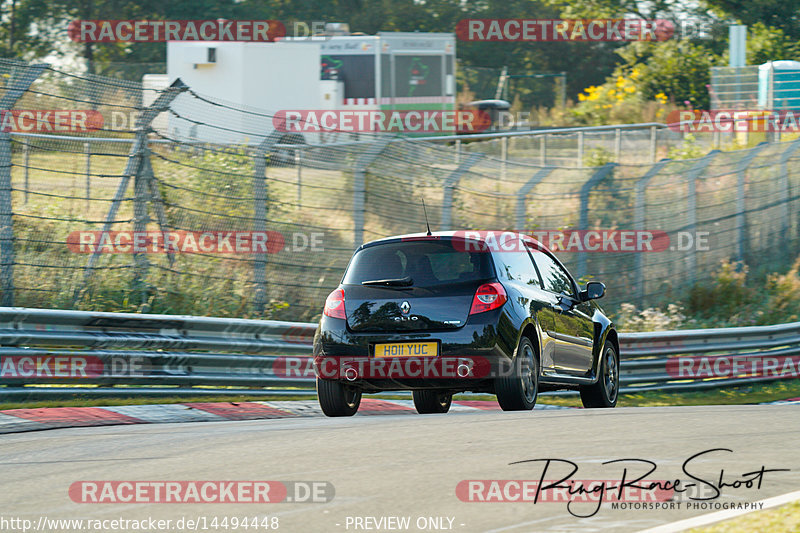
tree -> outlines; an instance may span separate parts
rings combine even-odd
[[[764,24],[759,22],[748,28],[746,58],[749,65],[758,65],[772,60],[793,59],[800,59],[800,44],[797,39],[787,36],[782,29],[768,27]]]
[[[765,27],[779,28],[785,36],[796,40],[800,39],[800,0],[703,0],[705,4],[723,17],[729,17],[739,21],[743,24],[754,27],[759,24]]]
[[[15,50],[7,50],[7,55],[30,60],[43,57],[55,50],[78,53],[84,58],[88,72],[101,73],[115,62],[142,63],[164,62],[166,58],[166,48],[164,43],[74,43],[69,41],[67,29],[72,20],[106,20],[149,19],[153,20],[230,18],[234,11],[235,0],[173,0],[166,2],[155,0],[17,0],[15,12]]]

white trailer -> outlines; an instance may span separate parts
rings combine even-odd
[[[172,105],[174,113],[169,116],[166,135],[178,139],[220,143],[257,144],[275,128],[270,117],[280,110],[421,110],[452,111],[455,107],[455,36],[450,33],[422,33],[382,32],[373,36],[351,35],[286,39],[273,43],[231,42],[168,42],[167,47],[167,76],[161,80],[167,86],[178,77],[197,94],[225,103],[228,107],[210,105],[188,95],[180,95]],[[158,121],[156,131],[162,131],[164,121]]]
[[[272,117],[280,109],[300,109],[322,105],[319,78],[319,47],[289,43],[197,42],[169,42],[167,48],[167,79],[170,84],[178,77],[197,94],[225,105],[216,106],[186,94],[179,96],[172,104],[173,113],[169,118],[168,135],[173,138],[220,143],[257,144],[274,129]]]

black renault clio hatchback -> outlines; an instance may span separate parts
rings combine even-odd
[[[411,389],[418,413],[447,413],[454,393],[469,391],[495,394],[503,410],[532,410],[539,390],[579,389],[584,407],[615,407],[619,384],[619,343],[613,325],[593,300],[604,296],[605,285],[592,281],[580,290],[572,276],[547,248],[527,235],[508,232],[443,232],[392,237],[364,244],[356,250],[338,287],[328,296],[314,341],[314,363],[319,403],[327,416],[348,416],[356,413],[363,393]]]

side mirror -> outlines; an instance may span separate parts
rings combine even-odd
[[[585,290],[581,291],[580,296],[582,301],[585,301],[602,298],[605,293],[605,286],[602,282],[591,281],[586,284]]]

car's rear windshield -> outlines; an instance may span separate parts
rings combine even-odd
[[[435,241],[422,240],[397,242],[376,245],[368,247],[358,252],[352,260],[345,275],[343,284],[361,284],[368,281],[410,279],[414,287],[423,287],[443,284],[483,280],[491,277],[490,254],[483,252],[469,252],[447,240]]]

